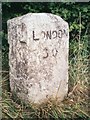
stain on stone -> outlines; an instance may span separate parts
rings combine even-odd
[[[68,34],[66,30],[65,29],[63,30],[65,35],[68,36]]]
[[[21,25],[21,31],[24,31],[26,28],[26,26],[23,22]]]
[[[20,41],[21,44],[26,44],[26,41]]]
[[[46,98],[48,98],[48,95],[46,95]]]

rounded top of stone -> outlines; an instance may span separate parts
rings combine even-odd
[[[51,21],[54,22],[60,21],[64,23],[65,24],[69,24],[59,16],[51,13],[29,13],[18,17],[13,18],[8,20],[7,23],[11,22],[12,20],[14,22],[18,20],[23,21],[27,21],[27,23],[30,19],[33,20],[35,19],[37,22],[37,19],[39,19],[43,21],[44,20],[45,22],[46,18]]]

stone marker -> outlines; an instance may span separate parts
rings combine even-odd
[[[10,75],[10,85],[12,93],[14,93],[21,99],[25,101],[37,103],[41,103],[50,98],[53,99],[57,99],[61,101],[62,101],[67,94],[68,90],[68,57],[69,37],[69,30],[68,23],[66,22],[59,16],[47,13],[31,13],[18,17],[17,17],[7,21],[8,29],[8,35],[9,51],[9,55]]]

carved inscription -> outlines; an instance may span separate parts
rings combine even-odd
[[[40,36],[41,36],[45,39],[51,39],[62,38],[63,33],[62,30],[57,30],[59,31],[55,30],[51,31],[52,30],[48,31],[41,31]],[[36,32],[34,31],[32,31],[33,36],[33,40],[38,41],[40,39],[37,35],[36,37]]]

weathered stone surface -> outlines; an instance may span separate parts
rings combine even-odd
[[[11,91],[17,94],[18,97],[25,101],[28,101],[36,103],[40,103],[44,101],[49,98],[56,98],[60,100],[64,100],[62,99],[67,95],[68,89],[68,50],[69,36],[69,32],[68,23],[64,21],[61,17],[52,14],[46,13],[30,13],[23,16],[14,18],[10,20],[9,19],[7,23],[8,27],[8,35],[9,51],[9,55],[10,75],[10,83]]]

